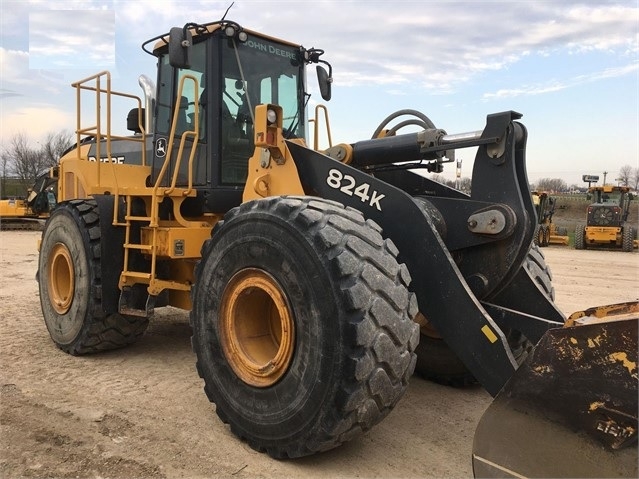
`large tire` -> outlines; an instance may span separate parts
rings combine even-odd
[[[544,225],[542,226],[543,232],[543,243],[541,246],[547,247],[550,243],[550,229],[548,225]]]
[[[582,224],[578,224],[575,229],[574,244],[575,249],[581,250],[586,248],[585,233],[585,226]]]
[[[454,387],[463,387],[477,384],[477,381],[461,360],[437,333],[428,325],[421,328],[420,342],[416,350],[417,356],[416,373],[428,380]],[[533,245],[528,253],[524,266],[542,289],[548,298],[554,301],[555,293],[552,284],[552,277],[551,272],[545,261],[545,257],[538,245]],[[505,331],[509,345],[516,360],[521,362],[533,345],[521,332],[515,330]]]
[[[634,242],[635,232],[633,226],[625,225],[622,232],[622,251],[627,252],[632,252],[634,248]]]
[[[57,205],[47,221],[42,236],[38,269],[38,277],[41,306],[46,326],[52,339],[59,348],[72,355],[78,355],[114,349],[129,345],[142,336],[148,325],[148,318],[113,313],[107,314],[102,307],[101,235],[97,204],[92,200],[74,200]]]
[[[543,240],[543,233],[542,226],[538,224],[537,226],[536,224],[535,231],[533,237],[533,244],[537,246],[542,246]]]
[[[276,197],[246,203],[230,211],[214,229],[211,238],[204,244],[192,294],[192,345],[197,357],[197,369],[205,384],[205,393],[216,406],[217,415],[253,448],[276,458],[298,457],[330,449],[366,431],[386,416],[404,394],[415,365],[414,349],[419,339],[418,326],[412,319],[418,310],[414,295],[408,291],[409,275],[405,266],[397,264],[397,248],[382,236],[379,226],[364,219],[359,212],[325,200],[303,197]]]
[[[541,247],[546,247],[549,242],[549,233],[547,225],[539,225],[536,227],[535,234],[533,241],[534,245]]]

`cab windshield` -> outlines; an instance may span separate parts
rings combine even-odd
[[[606,192],[599,190],[597,190],[595,195],[596,203],[603,203],[617,205],[621,205],[621,198],[622,194],[618,191]]]
[[[174,69],[169,65],[168,53],[160,56],[158,105],[156,130],[161,136],[170,133],[173,109],[181,78],[188,76],[181,91],[176,127],[176,135],[193,130],[197,107],[199,124],[199,137],[196,158],[197,184],[206,183],[228,185],[242,184],[246,179],[249,159],[254,151],[254,117],[255,107],[260,104],[276,104],[282,107],[284,136],[304,138],[305,126],[304,110],[305,102],[303,72],[304,62],[300,60],[301,55],[300,48],[249,34],[247,41],[243,42],[227,37],[220,30],[219,34],[194,42],[188,69]],[[207,165],[206,157],[220,159]]]
[[[223,95],[222,99],[231,116],[241,125],[244,131],[252,137],[252,118],[256,105],[269,103],[281,106],[284,114],[283,125],[288,136],[303,137],[303,88],[300,77],[301,65],[299,48],[280,44],[260,37],[251,36],[243,43],[231,40],[224,41],[222,56]]]

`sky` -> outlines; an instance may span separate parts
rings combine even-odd
[[[530,183],[543,178],[561,178],[569,185],[583,186],[582,174],[607,176],[607,183],[613,183],[622,165],[639,166],[639,7],[637,1],[571,1],[567,0],[469,1],[274,1],[236,0],[226,17],[249,29],[325,51],[324,57],[333,67],[333,97],[328,105],[333,142],[352,142],[370,138],[380,122],[390,114],[401,109],[417,109],[450,134],[482,130],[488,114],[509,110],[519,111],[528,132],[527,167]],[[74,131],[76,121],[75,92],[70,83],[103,70],[110,70],[114,90],[143,96],[137,77],[142,73],[155,80],[155,58],[141,51],[143,41],[189,22],[204,23],[220,19],[232,2],[181,0],[0,0],[0,148],[5,146],[12,136],[21,132],[38,141],[51,132]],[[462,161],[462,176],[471,176],[475,150],[457,151]],[[312,68],[308,82],[313,104],[322,103]],[[113,128],[124,132],[127,108],[114,113]],[[455,178],[455,166],[449,163],[443,175],[449,179]]]

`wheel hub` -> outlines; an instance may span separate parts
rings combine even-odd
[[[293,315],[285,294],[278,282],[268,272],[255,268],[246,268],[236,273],[228,283],[222,297],[220,313],[220,335],[223,351],[229,364],[238,377],[247,384],[257,387],[268,387],[274,385],[288,369],[293,355],[295,333]]]
[[[73,300],[74,286],[74,270],[71,255],[67,247],[61,243],[57,243],[53,248],[48,259],[48,282],[49,296],[53,307],[58,314],[65,314],[69,309]]]

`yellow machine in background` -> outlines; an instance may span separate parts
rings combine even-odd
[[[533,201],[537,215],[538,225],[534,238],[534,242],[539,246],[544,247],[551,244],[560,245],[569,245],[569,239],[566,228],[557,227],[552,220],[556,205],[556,199],[550,196],[545,192],[532,191],[532,195]]]
[[[10,198],[0,200],[0,227],[2,230],[31,229],[41,229],[50,212],[56,206],[56,186],[57,178],[48,172],[39,176],[32,187],[28,190],[26,199],[20,198]]]
[[[588,188],[588,194],[593,196],[594,202],[587,207],[586,215],[586,223],[578,224],[575,231],[575,249],[583,249],[593,247],[605,247],[619,249],[626,252],[631,252],[638,246],[635,229],[628,222],[630,202],[633,198],[629,187],[621,186],[603,185]]]
[[[219,418],[252,447],[277,458],[293,458],[329,450],[366,432],[388,415],[406,391],[414,370],[445,383],[470,376],[494,396],[513,378],[520,365],[535,355],[550,354],[560,363],[566,358],[544,340],[550,332],[564,329],[565,315],[554,305],[551,275],[540,249],[533,245],[535,209],[526,178],[525,154],[527,131],[515,110],[490,114],[481,130],[450,135],[422,113],[405,110],[414,117],[399,124],[419,126],[418,132],[378,134],[388,126],[385,119],[371,139],[335,145],[323,152],[307,147],[307,65],[315,65],[320,94],[326,102],[331,96],[332,68],[322,57],[324,52],[248,30],[227,19],[201,25],[189,22],[142,44],[158,65],[157,87],[142,76],[145,99],[112,90],[108,71],[74,83],[78,100],[77,147],[62,157],[57,171],[59,203],[48,218],[40,245],[38,280],[43,318],[55,345],[73,356],[128,346],[141,338],[157,308],[169,305],[189,311],[197,370]],[[580,416],[593,403],[621,413],[613,418],[617,428],[637,428],[636,348],[612,343],[628,361],[601,363],[602,374],[572,390],[589,402],[552,400]],[[470,196],[412,171],[439,174],[460,148],[477,148]],[[128,117],[129,137],[111,134],[111,99],[129,99],[134,107]],[[609,463],[638,471],[631,447],[622,456],[608,447]],[[96,105],[97,118],[81,119],[81,98],[86,94]],[[571,424],[570,428],[584,431],[578,441],[597,440],[593,423]],[[553,462],[537,458],[545,476],[556,476]],[[612,370],[627,382],[611,385],[606,380]],[[636,334],[636,318],[620,327]],[[536,392],[544,385],[546,369],[539,371]],[[610,475],[604,464],[592,474]],[[491,461],[491,451],[481,451],[482,460]],[[580,448],[575,446],[569,454],[578,460]],[[526,441],[544,440],[526,432]]]

